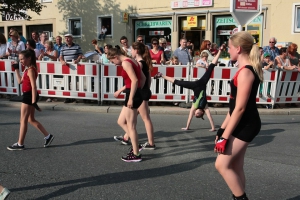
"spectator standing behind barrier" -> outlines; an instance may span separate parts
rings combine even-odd
[[[21,40],[25,45],[27,40],[23,37],[25,36],[21,35],[21,33],[15,28],[10,28],[9,35],[10,33],[10,32],[15,31],[19,34],[19,40]],[[11,40],[11,38],[7,38],[9,39],[6,41],[10,42]]]
[[[174,56],[178,57],[179,62],[183,65],[187,65],[188,62],[191,62],[192,58],[187,48],[187,40],[183,38],[180,41],[180,47],[175,50],[173,54]]]
[[[1,184],[0,186],[0,200],[4,200],[7,199],[8,195],[9,197],[10,191],[6,188],[4,188]]]
[[[292,43],[291,43],[287,49],[287,56],[290,61],[291,66],[295,66],[293,67],[295,68],[299,67],[300,56],[297,51],[298,46],[296,45],[298,44]]]
[[[105,40],[107,29],[105,26],[102,26],[101,31],[100,29],[99,40]]]
[[[167,56],[166,51],[165,52],[166,48],[167,42],[165,38],[159,38],[159,44],[158,49],[164,52],[163,53],[163,54],[165,62],[169,60]]]
[[[151,41],[152,47],[154,47],[150,50],[149,50],[153,65],[154,64],[164,64],[165,60],[164,59],[164,53],[163,51],[159,49],[159,40],[156,38],[152,38]]]
[[[275,46],[277,42],[277,39],[275,37],[271,37],[269,40],[269,46],[267,46],[263,47],[264,54],[265,53],[269,53],[270,55],[270,60],[274,62],[275,58],[275,57],[279,55],[279,49]]]
[[[98,46],[98,44],[97,40],[93,39],[92,42],[93,47],[94,45],[95,50],[94,51],[96,52],[101,56],[103,52],[103,48]]]
[[[64,44],[62,42],[62,37],[61,36],[57,36],[56,39],[56,43],[54,44],[54,48],[58,53],[58,57],[60,57],[60,53],[61,49],[62,48]]]
[[[275,64],[277,69],[290,70],[294,70],[295,68],[295,66],[291,66],[290,59],[288,59],[287,54],[287,48],[282,47],[279,51],[279,57],[278,55],[275,59]]]
[[[40,39],[39,34],[37,31],[33,31],[31,34],[32,39],[36,42],[36,49],[38,49],[40,51],[42,48],[44,51],[45,47],[40,43]]]
[[[101,58],[100,58],[103,64],[105,64],[110,63],[110,62],[107,57],[108,50],[112,48],[113,48],[112,45],[107,44],[107,45],[104,46],[104,52],[101,56]]]
[[[10,35],[11,41],[12,42],[7,42],[6,51],[6,55],[9,56],[15,57],[17,59],[20,52],[24,50],[25,50],[25,46],[23,42],[19,40],[19,34],[15,31],[11,31],[9,37]]]
[[[44,147],[48,147],[54,139],[54,136],[48,133],[41,123],[36,120],[34,115],[35,113],[35,109],[41,111],[37,104],[39,97],[36,86],[36,82],[38,75],[35,53],[34,51],[29,49],[24,51],[20,52],[19,57],[20,63],[26,67],[23,74],[22,78],[18,68],[15,68],[15,73],[19,84],[22,84],[22,92],[23,94],[21,108],[20,125],[20,129],[18,142],[12,145],[7,147],[8,150],[24,150],[25,148],[24,142],[27,131],[28,122],[45,136],[45,140]]]
[[[143,40],[143,35],[138,35],[136,39],[136,43],[137,42],[143,43],[150,51],[151,48],[152,47],[146,44],[145,43],[144,38]]]
[[[172,56],[169,61],[166,62],[166,64],[173,65],[179,65],[179,61],[177,56]]]
[[[192,57],[194,56],[194,45],[192,41],[191,40],[187,40],[187,47],[190,51],[191,58]]]
[[[210,49],[209,50],[213,57],[214,56],[218,53],[218,45],[216,43],[212,43]]]
[[[274,68],[274,62],[270,60],[270,54],[266,52],[265,52],[263,56],[264,56],[264,61],[262,63],[262,69],[267,70],[271,68]],[[267,92],[267,97],[270,98],[271,98],[270,92],[271,88],[271,83],[268,83]],[[259,96],[261,99],[262,95],[263,87],[263,83],[260,83],[259,92]],[[269,104],[267,104],[266,107],[268,109],[272,108],[273,107]]]
[[[214,151],[219,154],[216,159],[215,166],[216,168],[223,178],[231,191],[234,200],[248,200],[245,190],[246,183],[244,171],[244,159],[247,148],[249,144],[256,136],[260,132],[261,126],[261,120],[256,105],[256,96],[259,85],[263,80],[263,73],[261,65],[259,51],[257,45],[253,43],[253,36],[248,32],[242,31],[234,34],[229,38],[229,52],[231,60],[237,60],[239,63],[239,69],[230,83],[231,89],[229,104],[229,111],[225,119],[217,133],[215,141],[215,146]]]
[[[201,53],[200,58],[196,63],[196,67],[208,68],[209,64],[208,63],[208,54],[206,52],[202,52],[204,53]]]
[[[30,49],[34,51],[37,59],[38,59],[39,55],[40,55],[40,51],[37,49],[36,48],[36,44],[34,40],[32,39],[28,39],[26,43],[26,49]]]
[[[202,52],[206,52],[208,55],[208,61],[209,63],[212,62],[212,61],[214,57],[209,50],[211,47],[211,42],[208,40],[204,40],[201,45],[200,50],[200,54],[201,56]]]
[[[82,57],[82,52],[81,47],[77,44],[73,43],[73,35],[71,34],[65,34],[64,37],[65,37],[66,45],[64,45],[61,49],[60,61],[62,65],[68,65],[67,62],[72,62],[72,60],[74,64],[78,64],[80,61]],[[67,98],[64,102],[65,103],[77,102],[75,101],[77,100]]]
[[[2,58],[6,56],[6,50],[7,42],[5,37],[1,32],[0,34],[0,58]]]
[[[265,61],[264,60],[264,55],[263,57],[264,53],[263,48],[261,47],[259,47],[259,50],[261,62]]]
[[[123,36],[120,38],[121,48],[128,56],[131,56],[131,50],[132,48],[133,47],[129,46],[127,37],[125,36]]]
[[[45,43],[47,39],[48,41],[48,38],[46,34],[47,33],[42,32],[44,33],[41,33],[39,37],[40,37],[40,44],[43,45],[44,48],[42,49],[45,50]]]
[[[38,58],[38,60],[51,61],[56,61],[58,57],[58,53],[57,50],[54,49],[54,46],[52,42],[48,40],[46,41],[45,42],[45,52],[43,51],[41,51],[41,53]]]

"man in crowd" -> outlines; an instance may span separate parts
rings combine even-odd
[[[40,40],[39,33],[37,31],[33,31],[31,34],[32,39],[36,42],[36,50],[37,48],[40,52],[40,50],[45,50],[45,47],[41,44],[39,38]]]
[[[61,49],[64,44],[62,42],[62,37],[61,36],[57,36],[56,39],[56,44],[54,45],[54,49],[57,50],[58,54],[58,57],[60,57],[60,53]]]
[[[145,44],[146,47],[148,47],[148,49],[152,49],[150,48],[152,47],[146,44],[145,43],[145,42],[142,35],[138,35],[136,41],[137,42],[139,42]]]
[[[167,50],[169,49],[166,49],[167,46],[167,42],[165,38],[160,38],[159,41],[159,45],[158,49],[163,51],[164,53],[164,57],[165,61],[168,61],[169,59],[167,55],[167,52],[171,52]]]
[[[83,56],[82,53],[81,47],[77,44],[73,43],[73,35],[71,34],[66,34],[65,36],[64,34],[66,45],[61,46],[60,57],[60,61],[62,65],[68,65],[67,62],[72,62],[72,60],[74,64],[78,64]],[[68,98],[63,102],[65,103],[69,103],[76,102],[76,100],[74,99],[68,99]],[[69,81],[70,83],[70,78]]]
[[[180,47],[175,50],[173,55],[177,57],[178,57],[179,62],[183,65],[185,65],[189,62],[191,62],[191,58],[192,59],[190,54],[187,48],[187,40],[183,38],[183,39],[180,40]]]
[[[122,49],[127,53],[127,55],[131,56],[131,51],[132,47],[130,46],[129,46],[127,37],[125,36],[123,36],[120,38],[121,48]]]
[[[265,53],[269,53],[270,55],[270,59],[273,63],[275,61],[275,57],[279,55],[279,49],[275,46],[277,42],[276,38],[275,37],[271,37],[269,40],[269,46],[265,46],[263,49],[264,54]]]

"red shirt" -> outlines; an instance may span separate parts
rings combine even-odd
[[[132,64],[132,66],[137,77],[138,81],[138,88],[140,88],[140,84],[141,70],[139,66],[135,64],[132,60],[128,59],[124,60]],[[126,71],[123,68],[121,75],[123,77],[126,88],[126,89],[130,89],[131,87],[131,80]]]
[[[153,50],[149,50],[151,57],[151,59],[156,61],[156,64],[161,64],[161,57],[163,56],[161,56],[164,52],[161,50],[157,51],[159,52],[157,53],[156,54],[151,51]]]
[[[32,70],[30,69],[34,70],[36,76],[35,79],[37,79],[37,77],[38,73],[36,68],[32,67],[30,68],[29,68],[24,71],[23,78],[22,86],[22,90],[23,94],[25,92],[31,92],[32,90],[32,88],[29,76],[28,75],[28,70]]]

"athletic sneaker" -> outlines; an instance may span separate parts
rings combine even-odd
[[[158,78],[162,77],[163,74],[160,72],[158,72],[154,77],[154,79],[158,79]]]
[[[125,156],[124,157],[123,155],[121,159],[126,162],[138,162],[142,161],[141,155],[137,155],[139,156],[133,154],[133,152],[130,153]]]
[[[143,145],[139,144],[139,152],[143,150],[144,149]],[[133,151],[132,145],[129,149],[129,153],[132,153]]]
[[[21,146],[17,144],[19,143],[16,143],[12,145],[7,147],[8,150],[13,150],[11,151],[18,150],[24,150],[25,148],[25,146],[23,145]]]
[[[156,148],[155,144],[153,145],[151,145],[147,142],[141,146],[143,146],[143,149],[148,150],[154,150]]]
[[[0,194],[0,199],[3,200],[4,200],[9,196],[10,192],[7,188],[3,188],[3,189]]]
[[[124,140],[123,136],[114,136],[114,138],[115,140],[120,142],[124,145],[129,145],[130,143],[130,141],[128,140]]]
[[[50,134],[49,138],[47,139],[45,139],[44,147],[46,147],[50,146],[50,145],[54,138],[54,136]]]

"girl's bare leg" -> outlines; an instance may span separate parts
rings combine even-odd
[[[215,127],[214,122],[209,109],[207,105],[206,104],[205,110],[205,114],[206,112],[207,117],[209,120],[211,126],[211,130],[209,131],[215,131]]]
[[[126,110],[125,108],[127,107],[123,106],[123,107],[120,114],[117,122],[120,127],[124,130],[125,134],[123,137],[126,141],[127,140],[129,139],[128,133],[127,135],[128,131],[126,119]]]
[[[148,101],[143,101],[143,102],[139,108],[138,107],[139,114],[140,112],[141,117],[144,122],[147,134],[148,139],[148,143],[152,146],[154,145],[154,140],[153,129],[153,125],[150,116],[149,110]]]
[[[133,153],[138,156],[139,152],[138,135],[136,130],[137,118],[137,109],[132,109],[125,107],[122,108],[125,109],[125,116],[127,124],[127,129],[128,131],[126,132],[129,136],[130,137],[133,149]]]
[[[33,106],[29,106],[30,112],[28,120],[29,123],[43,134],[45,137],[49,135],[49,134],[40,122],[38,122],[35,118],[35,108]]]
[[[19,145],[23,145],[24,143],[24,142],[28,127],[28,119],[31,112],[31,106],[34,110],[33,106],[26,104],[22,103],[21,105],[20,116],[20,129],[18,143]]]

